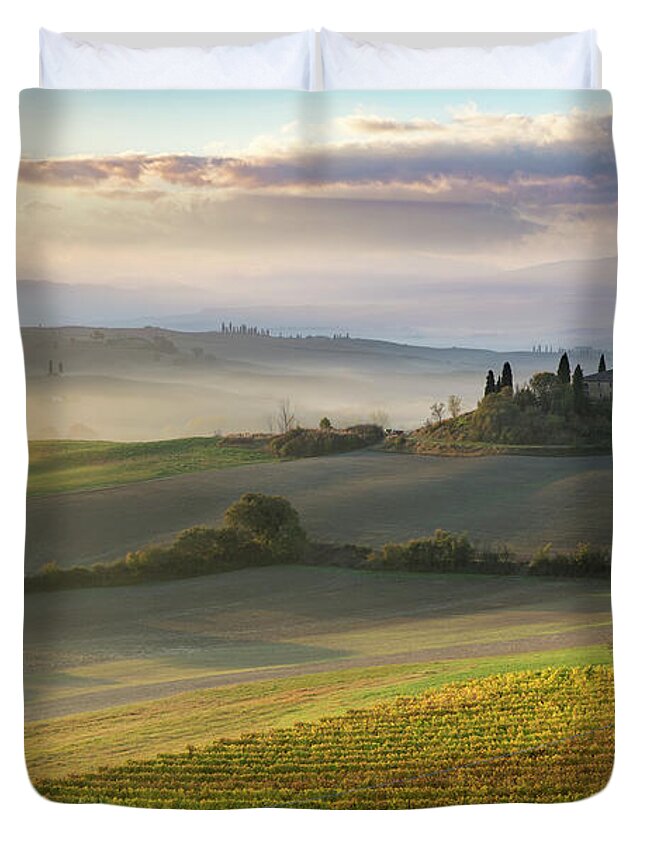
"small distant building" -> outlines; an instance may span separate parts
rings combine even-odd
[[[589,375],[584,377],[584,386],[587,396],[592,400],[606,400],[611,401],[613,394],[613,369],[611,369]]]

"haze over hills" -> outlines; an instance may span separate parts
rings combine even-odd
[[[238,333],[173,331],[157,328],[100,328],[76,327],[22,329],[27,377],[27,401],[30,438],[97,438],[119,440],[141,440],[244,431],[269,431],[277,428],[276,414],[281,401],[288,399],[299,423],[310,427],[326,416],[339,426],[376,419],[395,428],[415,428],[427,419],[431,402],[457,393],[468,409],[481,397],[486,370],[499,371],[504,360],[511,360],[519,384],[539,370],[555,370],[558,354],[520,351],[503,353],[474,348],[430,348],[376,340],[317,336],[297,338]],[[573,355],[588,373],[596,368],[598,352],[590,350]]]
[[[596,346],[607,350],[611,345],[615,293],[616,257],[590,261],[566,261],[481,276],[403,277],[375,272],[367,281],[343,272],[335,276],[307,274],[305,286],[299,287],[297,276],[283,276],[276,283],[259,274],[240,283],[217,281],[212,289],[173,284],[164,285],[144,284],[131,285],[77,284],[24,280],[17,282],[21,326],[87,325],[137,327],[149,324],[186,331],[206,331],[219,328],[222,321],[267,327],[276,332],[324,335],[348,331],[352,336],[433,346],[468,346],[502,351],[526,349],[543,340],[561,346]]]

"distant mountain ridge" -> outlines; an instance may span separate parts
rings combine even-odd
[[[611,345],[616,275],[616,258],[606,258],[590,261],[566,261],[501,272],[493,278],[438,280],[375,275],[373,282],[365,282],[360,303],[329,302],[324,282],[312,277],[306,277],[312,299],[304,303],[278,304],[271,281],[262,278],[258,283],[258,301],[251,304],[217,304],[216,289],[183,285],[142,285],[130,287],[107,284],[71,284],[41,280],[18,280],[20,326],[120,326],[134,328],[151,325],[186,331],[217,330],[222,322],[247,323],[286,333],[295,332],[312,335],[350,332],[355,337],[398,341],[412,344],[450,346],[454,341],[467,347],[506,351],[530,348],[534,343],[545,342],[563,346],[594,345],[607,350]]]

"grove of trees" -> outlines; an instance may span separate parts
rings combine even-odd
[[[444,409],[435,404],[431,407],[432,419],[427,428],[427,435],[421,440],[429,446],[439,441],[451,443],[468,442],[520,445],[591,445],[608,448],[611,440],[611,407],[609,403],[590,400],[585,392],[583,371],[578,363],[572,372],[568,354],[562,353],[556,372],[543,371],[534,374],[526,384],[515,387],[512,366],[508,361],[504,363],[498,376],[492,369],[487,371],[483,396],[475,410],[461,418],[461,399],[453,396],[449,397],[448,408],[451,420],[443,420]]]
[[[611,413],[609,404],[590,401],[585,392],[582,368],[578,363],[572,373],[567,352],[561,356],[556,372],[538,372],[522,387],[515,389],[503,385],[498,392],[486,391],[490,384],[490,371],[486,379],[485,393],[472,417],[471,432],[475,440],[525,444],[567,444],[588,443],[609,444],[611,433]]]

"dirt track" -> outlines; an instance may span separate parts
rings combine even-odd
[[[246,491],[285,495],[294,503],[310,536],[324,540],[376,544],[429,534],[438,527],[467,532],[483,542],[506,541],[524,554],[550,541],[558,547],[572,547],[580,541],[609,544],[611,526],[611,457],[531,457],[509,456],[470,458],[421,457],[365,451],[330,457],[202,472],[95,491],[71,493],[30,499],[27,506],[26,572],[32,572],[51,559],[65,567],[112,559],[148,543],[166,540],[178,531],[192,525],[217,523],[228,505]]]

